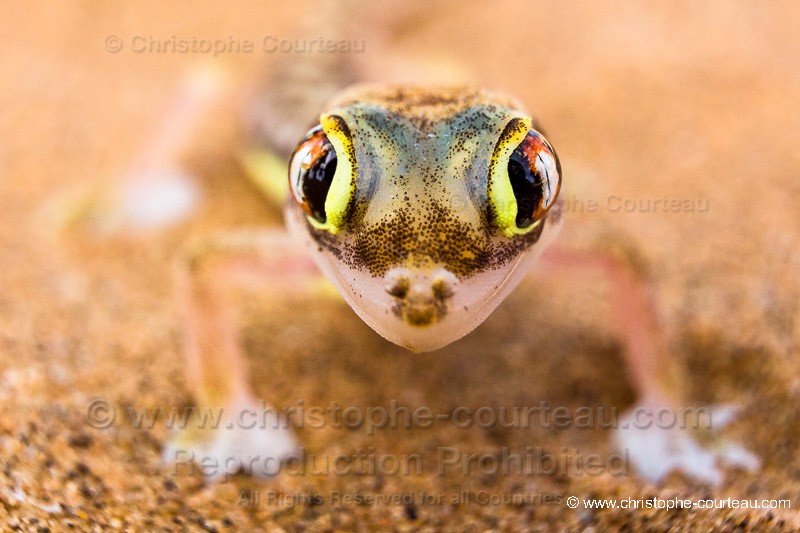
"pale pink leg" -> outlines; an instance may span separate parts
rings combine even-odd
[[[179,158],[185,153],[190,142],[197,137],[197,129],[201,121],[224,95],[223,73],[209,67],[187,73],[158,127],[148,140],[129,171],[124,175],[112,200],[115,211],[109,215],[108,225],[111,230],[135,231],[161,227],[180,221],[194,210],[199,200],[199,185],[194,177],[187,173],[180,164]]]
[[[228,234],[192,244],[177,263],[178,295],[183,310],[185,330],[184,347],[189,380],[200,412],[221,412],[221,422],[214,428],[189,426],[177,434],[163,452],[164,463],[175,465],[176,471],[191,470],[189,463],[213,464],[217,467],[202,469],[205,475],[213,480],[233,473],[239,468],[251,474],[264,477],[276,473],[281,460],[292,454],[296,448],[291,432],[274,410],[267,416],[270,408],[255,398],[251,391],[244,357],[229,296],[236,286],[270,290],[305,291],[318,286],[320,277],[305,253],[283,232],[266,230]],[[247,420],[270,421],[257,427],[245,426],[240,418],[247,412]]]
[[[214,109],[230,99],[231,87],[225,73],[214,67],[207,66],[187,72],[176,88],[168,104],[126,169],[116,176],[96,176],[96,181],[78,190],[66,192],[45,207],[43,215],[48,219],[48,224],[58,229],[79,229],[103,236],[118,234],[134,234],[175,224],[190,216],[199,204],[201,194],[199,181],[182,167],[181,160],[190,150],[193,141],[197,140],[203,120],[212,115]]]
[[[758,459],[742,447],[717,437],[713,448],[701,446],[696,439],[696,430],[717,431],[733,419],[734,408],[728,406],[697,408],[697,414],[684,419],[690,424],[661,424],[659,420],[671,421],[685,416],[688,411],[683,408],[669,360],[666,341],[658,320],[655,294],[648,282],[642,261],[623,247],[593,252],[574,251],[554,246],[546,251],[542,259],[542,266],[557,274],[594,275],[601,274],[610,282],[614,325],[622,336],[624,356],[640,401],[620,421],[615,435],[617,444],[624,451],[639,474],[655,483],[674,469],[716,485],[723,479],[716,465],[718,460],[753,470],[758,467]],[[668,410],[667,417],[659,417],[662,410]]]
[[[635,263],[616,256],[611,253],[576,251],[554,245],[545,252],[542,258],[542,266],[564,274],[602,276],[610,283],[614,326],[624,340],[624,354],[633,384],[641,397],[668,398],[673,387],[666,359],[667,353],[665,340],[657,319],[655,295],[646,281],[642,270]]]

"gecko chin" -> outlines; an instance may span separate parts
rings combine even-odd
[[[545,227],[537,244],[520,250],[508,261],[490,268],[481,269],[466,276],[458,276],[443,264],[439,264],[428,257],[393,267],[384,273],[377,274],[356,263],[343,260],[341,251],[314,238],[302,213],[290,205],[286,211],[286,221],[290,232],[305,243],[316,264],[361,319],[387,340],[415,352],[425,352],[437,350],[463,337],[479,326],[519,283],[560,228],[560,217]]]
[[[509,269],[489,270],[461,280],[444,268],[421,269],[407,268],[393,268],[382,278],[345,266],[324,253],[317,253],[316,258],[319,266],[362,320],[387,340],[415,352],[426,352],[439,349],[465,336],[484,321],[518,283],[526,269],[519,263]]]
[[[387,340],[416,352],[424,352],[436,350],[463,337],[484,321],[516,283],[510,284],[509,271],[505,269],[486,271],[464,279],[459,279],[444,267],[426,269],[401,267],[391,269],[384,277],[374,277],[364,273],[359,274],[349,270],[342,276],[342,265],[328,265],[335,267],[339,274],[334,277],[334,281],[358,315]],[[353,284],[342,286],[341,281],[358,280]]]

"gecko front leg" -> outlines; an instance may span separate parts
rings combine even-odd
[[[240,470],[259,477],[267,477],[276,473],[282,461],[298,449],[292,432],[276,411],[255,398],[251,390],[230,296],[234,288],[243,287],[264,290],[313,290],[320,287],[317,271],[305,254],[286,234],[275,229],[224,234],[191,243],[176,264],[177,289],[184,320],[184,348],[189,381],[196,401],[197,413],[210,413],[213,424],[201,416],[195,417],[188,426],[177,432],[163,451],[163,463],[178,466],[192,462],[198,463],[206,477],[213,480]]]
[[[655,293],[647,279],[645,262],[622,237],[610,237],[604,248],[585,253],[553,245],[543,256],[543,266],[563,275],[566,271],[605,278],[611,285],[612,320],[619,330],[628,372],[638,397],[637,403],[617,421],[614,438],[616,446],[625,453],[638,474],[652,482],[658,482],[671,472],[676,470],[714,485],[722,483],[722,475],[718,463],[753,470],[758,468],[759,458],[741,446],[725,439],[717,433],[734,418],[735,408],[728,406],[689,408],[680,396],[662,329],[657,318]]]

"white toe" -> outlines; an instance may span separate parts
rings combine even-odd
[[[705,481],[715,486],[722,484],[723,476],[718,463],[754,470],[759,466],[759,458],[741,446],[718,438],[711,447],[705,447],[696,440],[692,430],[675,425],[668,427],[660,427],[656,424],[651,424],[646,427],[636,423],[631,413],[635,413],[636,407],[623,417],[615,434],[616,446],[626,452],[629,461],[639,475],[651,482],[657,483],[672,471],[680,471],[691,477]],[[730,422],[738,411],[737,407],[728,405],[712,409],[713,430],[717,430]]]
[[[261,478],[271,477],[278,473],[282,462],[298,452],[298,448],[292,433],[284,421],[278,419],[275,411],[253,401],[249,401],[225,410],[218,426],[198,431],[184,430],[174,437],[163,450],[162,461],[166,464],[175,466],[175,473],[185,470],[195,472],[194,465],[209,480],[216,481],[241,472]],[[242,424],[243,420],[256,423]],[[241,413],[247,414],[242,418]]]

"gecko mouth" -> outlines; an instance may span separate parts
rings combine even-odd
[[[448,309],[447,304],[443,301],[433,301],[425,303],[412,303],[405,301],[396,301],[392,308],[392,313],[409,325],[416,327],[423,327],[430,326],[440,321],[446,316]]]

